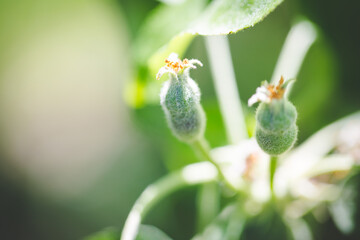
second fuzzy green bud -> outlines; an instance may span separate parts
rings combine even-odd
[[[285,152],[293,146],[297,138],[298,129],[296,125],[297,112],[296,109],[292,103],[285,99],[278,100],[274,100],[269,103],[261,103],[258,108],[256,114],[256,132],[255,130],[256,139],[259,145],[264,151],[270,155],[279,155]]]
[[[285,98],[285,89],[289,82],[284,83],[284,79],[281,78],[277,86],[264,82],[261,87],[257,88],[256,93],[249,100],[249,104],[250,106],[257,102],[261,102],[256,112],[256,124],[255,135],[257,142],[264,152],[268,153],[269,155],[276,156],[285,152],[291,148],[294,144],[296,142],[298,129],[296,125],[297,113],[295,106]]]

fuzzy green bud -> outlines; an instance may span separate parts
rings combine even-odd
[[[160,102],[165,114],[169,126],[173,133],[179,140],[190,143],[202,137],[204,134],[206,119],[204,111],[200,103],[200,89],[193,79],[189,75],[189,69],[196,67],[191,63],[200,63],[196,60],[187,60],[181,61],[178,59],[169,59],[166,60],[167,65],[165,70],[158,72],[169,72],[170,79],[166,82],[164,84],[161,90],[160,97]],[[174,69],[174,64],[177,68]]]
[[[256,139],[260,147],[267,153],[271,155],[279,155],[285,152],[293,146],[297,138],[297,131],[296,120],[297,114],[296,109],[292,103],[285,99],[278,100],[274,100],[269,103],[261,103],[258,108],[256,114],[256,129],[255,133]]]
[[[256,93],[249,100],[249,106],[259,101],[261,102],[256,112],[256,123],[255,136],[258,143],[264,152],[274,156],[282,154],[291,148],[294,144],[296,142],[298,129],[296,125],[297,113],[295,106],[284,97],[285,87],[286,86],[282,77],[277,86],[275,86],[264,82],[262,86],[257,89]]]

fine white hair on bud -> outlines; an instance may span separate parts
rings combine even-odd
[[[160,102],[164,111],[169,126],[175,136],[180,140],[186,142],[192,142],[202,137],[204,133],[206,120],[204,111],[200,103],[200,89],[196,83],[189,75],[189,70],[196,68],[195,64],[202,66],[202,63],[198,60],[194,59],[188,60],[187,59],[181,60],[177,57],[177,54],[171,54],[165,61],[165,66],[160,69],[157,75],[158,80],[164,73],[170,73],[170,79],[163,84],[160,94]]]

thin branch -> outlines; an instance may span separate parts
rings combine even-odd
[[[230,182],[228,180],[224,174],[219,164],[211,157],[210,153],[210,149],[205,139],[202,139],[195,141],[193,144],[194,149],[198,151],[202,156],[204,160],[211,162],[216,168],[218,172],[219,176],[226,186],[235,193],[237,193],[239,190]]]
[[[215,181],[218,175],[215,167],[211,163],[205,162],[185,166],[182,170],[172,173],[160,179],[147,187],[136,201],[127,218],[121,235],[121,240],[133,240],[136,238],[141,222],[149,210],[162,199],[178,189],[188,186]]]

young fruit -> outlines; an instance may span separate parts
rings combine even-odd
[[[185,59],[182,61],[178,58],[176,54],[171,54],[165,61],[166,65],[160,69],[156,79],[158,79],[165,73],[169,73],[169,80],[165,82],[161,90],[160,97],[160,102],[164,111],[169,126],[173,133],[179,140],[190,143],[201,138],[204,134],[206,119],[204,111],[200,103],[200,91],[198,86],[193,79],[189,76],[189,70],[196,67],[194,64],[202,65],[200,61],[194,59],[190,60]]]
[[[283,78],[282,77],[277,86],[272,85],[265,82],[249,100],[249,105],[251,105],[258,101],[261,102],[256,112],[256,122],[255,137],[260,147],[267,153],[274,156],[282,154],[291,148],[294,144],[296,142],[298,129],[296,125],[297,112],[295,106],[284,97],[285,87]]]

